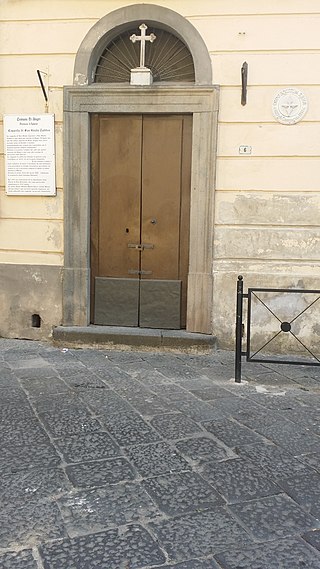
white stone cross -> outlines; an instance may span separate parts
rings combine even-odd
[[[146,35],[146,31],[148,27],[144,24],[142,24],[138,27],[141,31],[141,36],[137,36],[136,34],[131,34],[130,39],[134,44],[137,40],[141,42],[140,55],[140,68],[145,68],[145,45],[146,41],[150,41],[152,44],[156,38],[156,35],[152,33],[148,36]]]

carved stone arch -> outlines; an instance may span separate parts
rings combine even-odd
[[[104,49],[109,42],[128,28],[135,25],[139,26],[143,20],[155,26],[160,24],[163,29],[177,36],[188,48],[193,58],[195,70],[195,85],[212,85],[212,72],[211,59],[205,43],[199,33],[189,21],[174,11],[160,6],[147,4],[138,4],[117,9],[100,19],[89,31],[82,42],[77,53],[74,70],[74,85],[88,85],[94,82],[95,71],[97,63]]]
[[[90,224],[91,192],[91,113],[120,114],[191,114],[193,126],[192,135],[190,227],[189,262],[187,306],[187,331],[212,334],[213,264],[213,231],[217,125],[218,119],[219,88],[212,84],[211,59],[204,41],[193,25],[182,16],[166,8],[148,4],[140,4],[126,7],[112,12],[97,22],[86,35],[76,56],[73,85],[64,87],[64,260],[63,283],[63,326],[85,327],[90,324]],[[137,86],[121,83],[94,83],[96,66],[101,54],[112,39],[134,24],[140,25],[144,21],[176,35],[188,48],[193,58],[195,73],[195,82],[166,84],[160,83],[147,86]]]

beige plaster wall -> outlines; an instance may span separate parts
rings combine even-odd
[[[213,272],[214,277],[213,330],[223,346],[233,342],[234,322],[234,293],[237,274],[243,273],[247,285],[317,287],[320,271],[319,256],[320,170],[320,79],[317,71],[320,67],[320,0],[271,0],[260,2],[253,0],[149,0],[149,4],[157,4],[179,12],[192,23],[204,38],[212,58],[214,83],[221,86],[219,119]],[[54,113],[56,121],[57,197],[10,197],[5,195],[2,138],[2,116],[0,122],[0,263],[59,265],[63,263],[63,236],[62,85],[71,84],[75,55],[83,38],[94,23],[108,12],[124,6],[143,2],[125,0],[25,0],[21,2],[2,0],[0,19],[0,110],[2,114],[43,113],[45,108],[35,69],[48,71],[49,112]],[[294,85],[308,97],[309,109],[302,122],[290,126],[278,124],[271,113],[272,100],[278,89]],[[248,101],[246,107],[240,104],[240,69],[244,61],[248,62]],[[239,156],[239,145],[252,145],[252,156]]]

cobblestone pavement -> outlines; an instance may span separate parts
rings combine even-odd
[[[320,569],[320,368],[247,364],[243,374],[248,380],[237,386],[233,380],[233,353],[219,351],[204,355],[76,349],[64,350],[44,343],[1,339],[0,344],[0,565],[1,569],[219,569]]]

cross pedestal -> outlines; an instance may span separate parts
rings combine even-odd
[[[131,85],[151,85],[153,82],[153,78],[151,70],[147,68],[142,68],[138,67],[138,68],[131,69],[131,73],[130,82]]]

